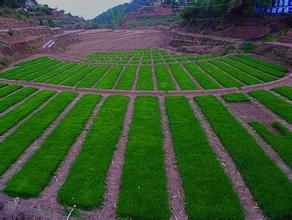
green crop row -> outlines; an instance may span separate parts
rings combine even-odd
[[[233,103],[236,102],[249,102],[250,100],[248,96],[242,93],[229,93],[231,94],[226,94],[222,95],[222,98],[227,102]]]
[[[80,88],[90,88],[95,85],[98,80],[105,74],[110,67],[109,65],[105,65],[96,69],[89,74],[82,80],[77,84],[77,87]]]
[[[282,77],[286,74],[285,73],[284,71],[277,70],[279,69],[272,68],[268,65],[260,63],[261,62],[256,62],[252,60],[245,58],[247,57],[242,57],[242,55],[236,55],[231,58],[235,60],[236,60],[252,67],[262,71],[266,73],[270,74],[276,77]]]
[[[256,91],[252,91],[248,94],[255,98],[262,104],[281,117],[290,123],[292,123],[292,105],[286,101],[268,91],[262,90],[260,90]]]
[[[61,83],[60,84],[60,85],[69,86],[73,86],[75,85],[90,73],[95,70],[96,66],[90,65],[89,65],[77,72],[71,77],[67,79]]]
[[[199,62],[198,65],[204,70],[221,84],[225,87],[229,88],[232,87],[240,87],[244,84],[242,84],[237,81],[236,81],[226,74],[225,72],[218,68],[213,66],[213,65],[207,62]]]
[[[285,134],[280,134],[282,135],[275,134],[267,129],[267,127],[261,123],[257,122],[250,122],[250,124],[263,139],[273,147],[283,160],[288,166],[292,167],[292,150],[291,146],[292,140],[292,132],[288,132]]]
[[[23,152],[27,148],[42,134],[44,130],[48,127],[73,99],[77,94],[66,92],[62,92],[53,99],[41,110],[34,115],[17,129],[17,130],[0,143],[0,161],[1,159],[0,168],[0,177],[10,166]]]
[[[228,65],[225,63],[217,59],[214,59],[209,62],[216,66],[220,68],[228,74],[232,76],[237,79],[243,83],[247,85],[252,85],[261,83],[261,81],[254,77],[240,70],[235,68],[235,67]]]
[[[275,92],[283,96],[284,97],[285,97],[292,101],[292,86],[281,86],[279,87],[273,89],[271,89]]]
[[[218,89],[221,87],[213,80],[203,71],[198,67],[198,65],[190,63],[186,64],[185,63],[185,67],[190,73],[204,89]]]
[[[186,97],[167,97],[166,100],[167,109],[173,140],[178,167],[182,178],[182,182],[185,196],[185,202],[188,214],[191,219],[243,219],[243,212],[241,208],[237,194],[235,193],[229,180],[211,148],[209,144],[206,136],[198,120],[195,116],[190,105]]]
[[[100,98],[100,96],[92,95],[84,95],[54,130],[42,145],[24,165],[6,184],[4,191],[10,195],[14,196],[33,197],[37,197],[47,185],[62,161],[63,161],[69,150],[76,140],[84,128],[85,125],[93,110]]]
[[[143,66],[140,68],[139,75],[136,87],[137,90],[153,90],[152,73],[152,68],[148,66]]]
[[[193,82],[180,65],[181,64],[169,64],[169,66],[175,78],[179,85],[182,90],[193,90],[197,89]]]
[[[28,99],[23,103],[12,110],[0,118],[0,135],[4,135],[3,134],[14,126],[21,120],[30,114],[30,113],[38,108],[47,100],[53,95],[56,93],[52,91],[40,91]]]
[[[38,90],[35,88],[24,88],[11,95],[0,101],[0,113],[2,113],[15,104],[21,101],[36,91]]]
[[[123,69],[123,67],[121,66],[113,66],[115,67],[111,68],[104,78],[97,84],[96,88],[99,89],[111,89],[113,88],[116,81],[121,73]]]
[[[117,212],[119,216],[123,218],[146,219],[167,219],[170,215],[167,190],[167,181],[164,166],[163,140],[160,119],[160,111],[157,98],[155,97],[137,97],[134,106],[133,120],[130,128],[128,142],[126,149],[125,162],[123,168],[121,181],[119,198],[117,206]]]
[[[228,58],[223,58],[222,61],[232,66],[236,67],[236,68],[249,74],[265,82],[270,82],[275,80],[277,78],[272,77],[272,76],[261,71],[253,68],[249,66],[235,60]]]
[[[68,177],[58,194],[59,201],[63,204],[71,206],[77,205],[79,207],[87,209],[91,209],[99,207],[102,203],[104,199],[105,187],[108,170],[112,160],[113,154],[119,139],[123,126],[123,122],[129,101],[129,97],[115,96],[111,96],[106,99],[94,121],[84,142],[81,150],[77,158],[71,168]]]
[[[194,98],[206,116],[215,132],[218,136],[232,157],[254,198],[266,215],[272,219],[290,219],[292,216],[292,184],[284,174],[263,151],[253,138],[220,102],[213,96],[198,96]]]
[[[0,99],[4,98],[4,97],[9,95],[14,92],[20,89],[21,88],[23,87],[15,85],[10,85],[5,87],[4,87],[0,89]]]
[[[136,74],[137,68],[138,67],[132,66],[128,66],[130,67],[126,67],[115,89],[120,90],[130,90],[132,89]]]
[[[159,90],[168,91],[176,90],[176,87],[170,75],[169,74],[167,67],[164,65],[158,65],[156,66],[155,67],[155,71],[157,82],[158,88]]]

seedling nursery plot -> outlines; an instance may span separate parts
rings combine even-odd
[[[28,60],[0,73],[0,219],[11,212],[11,203],[29,216],[36,213],[63,218],[72,217],[79,219],[173,219],[292,219],[292,124],[291,81],[286,83],[289,78],[288,67],[259,58],[251,54],[235,54],[225,56],[180,54],[163,49],[154,48],[123,51],[102,51],[89,54],[80,63],[54,59],[46,56]]]

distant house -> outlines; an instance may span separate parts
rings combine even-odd
[[[260,13],[275,14],[292,14],[292,0],[272,0],[267,4],[261,3],[264,1],[258,0],[256,6],[256,13]]]

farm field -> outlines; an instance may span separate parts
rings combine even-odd
[[[292,105],[291,101],[292,81],[288,68],[248,54],[228,55],[224,57],[215,57],[211,55],[194,56],[175,53],[155,48],[110,52],[98,52],[90,54],[80,63],[53,59],[45,56],[20,63],[0,74],[0,219],[7,217],[15,219],[40,217],[62,219],[73,217],[78,219],[292,219]]]

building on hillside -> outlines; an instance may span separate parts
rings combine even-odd
[[[292,14],[292,0],[271,0],[267,3],[269,4],[265,3],[268,1],[258,0],[256,2],[256,13],[260,13],[275,14]]]

